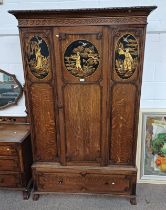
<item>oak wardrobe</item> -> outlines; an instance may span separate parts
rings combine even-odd
[[[130,198],[131,204],[136,204],[136,183],[137,171],[135,162],[136,156],[137,133],[138,119],[143,63],[146,27],[148,14],[157,7],[147,7],[115,8],[64,10],[34,10],[8,11],[18,19],[24,69],[26,101],[27,111],[30,118],[34,162],[32,166],[34,185],[33,199],[37,200],[40,194],[56,192],[81,193],[99,193],[117,195]]]

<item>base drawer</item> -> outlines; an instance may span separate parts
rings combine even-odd
[[[15,171],[16,172],[20,170],[19,166],[18,159],[8,159],[2,158],[4,159],[0,159],[0,170],[3,171]]]
[[[20,187],[21,185],[21,179],[20,174],[16,174],[18,173],[14,174],[0,174],[0,187],[10,187],[8,188],[12,187],[10,188]]]
[[[81,188],[82,178],[77,174],[68,174],[58,173],[45,173],[43,174],[38,174],[38,189],[39,191],[54,192],[79,192]]]
[[[15,146],[13,145],[0,145],[0,155],[3,156],[13,156],[17,155],[17,150]]]
[[[127,176],[121,175],[115,175],[117,176],[111,175],[104,175],[88,174],[86,177],[86,183],[85,190],[87,190],[90,192],[108,193],[113,192],[117,193],[120,192],[128,192],[129,190],[129,179],[125,177]]]
[[[37,176],[37,189],[38,191],[51,192],[75,192],[100,193],[122,193],[126,194],[129,190],[130,184],[130,180],[124,175],[117,175],[95,174],[90,174],[82,172],[80,173],[39,173]]]

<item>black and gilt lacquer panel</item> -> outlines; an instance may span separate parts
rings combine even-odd
[[[138,42],[136,38],[133,35],[129,34],[124,34],[118,41],[116,45],[115,52],[115,69],[119,77],[123,79],[127,79],[131,77],[134,73],[138,65],[139,52],[138,47]]]
[[[49,50],[46,41],[42,38],[40,36],[36,35],[31,38],[27,46],[27,59],[30,70],[33,75],[38,79],[44,79],[48,75],[50,70],[49,61]]]
[[[97,69],[99,65],[99,61],[100,57],[98,51],[94,45],[90,42],[86,40],[78,40],[73,42],[67,47],[67,48],[64,54],[64,61],[66,69],[74,76],[76,77],[83,78],[89,76],[94,73]]]

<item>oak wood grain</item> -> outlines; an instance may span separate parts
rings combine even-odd
[[[57,155],[56,136],[55,122],[54,115],[54,110],[53,93],[52,88],[47,84],[33,84],[30,90],[32,105],[33,123],[34,127],[32,128],[34,132],[35,150],[36,150],[35,157],[33,157],[37,160],[43,161],[50,161],[55,160]]]
[[[118,164],[131,164],[132,162],[132,153],[133,145],[134,119],[135,115],[134,114],[135,108],[136,88],[134,85],[130,84],[117,84],[113,86],[112,93],[112,113],[111,126],[112,124],[111,131],[111,142],[110,155],[110,159],[113,163]]]
[[[100,154],[101,148],[100,149],[101,140],[100,138],[101,134],[101,103],[100,105],[101,98],[100,87],[97,85],[67,85],[64,90],[65,118],[66,126],[65,124],[66,134],[66,145],[67,151],[66,153],[68,161],[97,161],[98,158],[100,158]]]

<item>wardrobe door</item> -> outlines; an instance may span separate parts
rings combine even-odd
[[[123,27],[111,30],[114,35],[112,39],[112,45],[110,46],[111,52],[114,52],[112,60],[113,60],[113,64],[111,70],[111,86],[110,88],[111,108],[110,123],[111,121],[110,130],[110,162],[114,164],[135,165],[136,144],[137,138],[137,133],[138,117],[141,85],[143,59],[144,43],[145,30],[141,28],[133,28],[135,27],[128,28]]]
[[[54,87],[54,73],[52,70],[54,62],[52,57],[53,51],[51,42],[52,40],[51,31],[49,30],[37,29],[32,28],[26,29],[19,30],[22,38],[21,46],[22,45],[25,78],[26,84],[25,83],[26,102],[28,110],[31,120],[31,126],[33,146],[34,160],[37,161],[56,161],[58,158],[58,152],[56,136],[57,136],[56,127],[56,121],[55,106],[56,102],[55,93],[56,91]]]
[[[82,27],[63,27],[55,28],[54,33],[54,46],[55,50],[57,82],[59,118],[60,126],[61,159],[61,163],[71,165],[76,164],[80,165],[95,164],[106,164],[108,153],[106,121],[106,109],[107,87],[107,73],[105,64],[108,62],[107,58],[104,54],[107,50],[107,45],[108,47],[106,28],[93,26],[87,27],[80,26]]]

